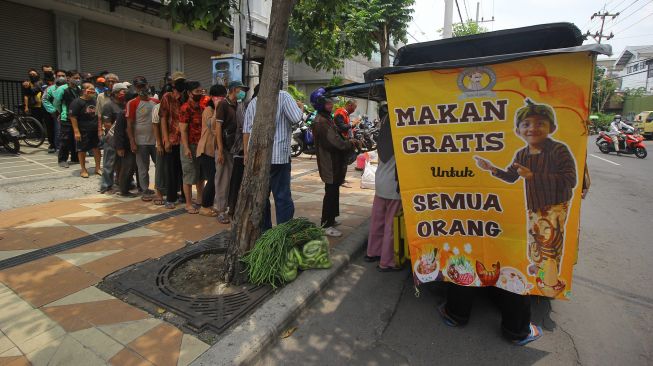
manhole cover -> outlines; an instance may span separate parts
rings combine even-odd
[[[242,286],[229,289],[228,293],[217,295],[210,295],[200,294],[194,295],[182,293],[171,284],[170,278],[174,271],[180,266],[186,262],[202,255],[224,253],[227,246],[228,232],[221,233],[158,259],[146,261],[128,269],[109,276],[101,283],[100,287],[129,300],[128,294],[133,294],[166,310],[172,312],[185,320],[185,326],[198,333],[209,330],[218,334],[222,332],[264,299],[273,290],[268,286]]]

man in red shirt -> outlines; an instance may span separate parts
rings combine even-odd
[[[160,101],[150,97],[147,80],[144,77],[140,76],[134,79],[133,84],[139,96],[128,101],[126,108],[127,132],[130,144],[130,149],[135,155],[135,160],[138,171],[139,181],[140,187],[143,193],[142,198],[143,201],[151,201],[154,193],[149,187],[150,179],[149,175],[150,159],[156,163],[156,141],[152,125],[152,113],[154,106]]]
[[[201,197],[203,189],[203,182],[200,178],[200,161],[197,155],[197,145],[201,137],[203,106],[202,100],[204,96],[204,91],[201,87],[200,83],[196,81],[188,81],[186,84],[188,95],[188,99],[181,107],[179,115],[179,123],[181,135],[181,161],[183,177],[183,187],[186,203],[186,211],[190,214],[196,214],[200,211],[192,205],[192,185],[196,185],[197,197]]]
[[[164,149],[164,156],[165,168],[167,173],[166,182],[166,202],[165,207],[169,209],[173,209],[178,199],[178,192],[181,187],[182,176],[180,154],[180,144],[179,115],[182,96],[186,89],[186,82],[184,74],[180,72],[176,72],[172,75],[174,90],[163,95],[159,112],[161,132]]]

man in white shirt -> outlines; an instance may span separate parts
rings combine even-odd
[[[292,130],[292,124],[302,119],[303,115],[303,106],[300,102],[296,102],[289,93],[280,89],[278,101],[278,107],[275,122],[276,126],[275,130],[270,173],[270,190],[274,197],[276,213],[276,223],[280,224],[288,221],[294,217],[294,208],[290,188],[291,165],[290,160],[290,149]],[[256,113],[257,98],[253,98],[246,111],[243,129],[243,142],[245,159],[247,163],[249,136],[253,128],[254,117]],[[272,227],[270,205],[268,199],[262,225],[263,231]]]
[[[619,137],[622,133],[620,130],[625,129],[631,132],[634,132],[634,128],[628,125],[621,120],[621,115],[615,115],[614,119],[610,125],[610,130],[608,133],[612,138],[614,145],[615,151],[620,155],[619,142]]]

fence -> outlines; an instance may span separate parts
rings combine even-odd
[[[5,106],[7,108],[16,112],[19,108],[19,105],[22,104],[22,81],[6,80],[0,80],[0,104]]]
[[[645,96],[628,97],[624,100],[623,115],[628,115],[630,114],[635,115],[643,111],[648,111],[653,110],[653,95],[643,95]]]

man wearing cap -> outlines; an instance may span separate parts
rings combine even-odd
[[[109,99],[105,99],[100,116],[101,123],[100,130],[103,136],[104,146],[104,154],[102,178],[100,188],[100,193],[113,193],[114,177],[114,171],[116,170],[117,160],[115,144],[114,138],[115,134],[115,129],[114,125],[119,116],[123,114],[123,109],[127,87],[121,83],[112,83],[112,90]]]
[[[237,115],[238,103],[244,100],[248,88],[240,81],[233,81],[228,84],[228,93],[226,98],[220,101],[216,109],[216,122],[215,126],[216,146],[216,172],[215,179],[216,191],[215,206],[218,213],[218,222],[225,224],[230,222],[227,212],[228,206],[229,191],[231,176],[233,168],[233,155],[231,151],[236,140],[237,124]]]
[[[186,89],[185,84],[186,80],[184,74],[180,72],[176,72],[172,74],[173,86],[173,91],[163,95],[159,111],[161,134],[164,151],[165,168],[167,172],[166,183],[166,202],[165,207],[169,209],[174,208],[178,198],[178,193],[182,185],[182,172],[180,152],[180,139],[179,114],[182,101],[182,96]]]
[[[158,104],[158,100],[150,97],[149,93],[148,82],[144,77],[140,76],[135,78],[133,84],[139,97],[130,100],[126,106],[127,132],[130,144],[130,150],[135,154],[136,164],[138,168],[139,181],[140,187],[143,192],[142,201],[151,201],[154,192],[149,189],[150,178],[149,173],[150,159],[156,163],[156,141],[152,125],[152,112],[155,105]]]
[[[272,153],[270,176],[270,190],[274,197],[276,213],[276,223],[281,224],[293,218],[294,214],[294,206],[290,189],[290,176],[291,170],[290,149],[292,130],[292,125],[303,118],[303,106],[300,102],[296,102],[288,92],[280,90],[278,98],[278,107],[275,122],[275,132]],[[243,140],[245,163],[248,158],[248,149],[249,137],[253,128],[253,124],[257,106],[257,97],[250,101],[246,111],[243,132]],[[265,231],[272,227],[269,198],[266,205],[262,226]]]
[[[69,107],[72,102],[79,97],[80,93],[81,79],[80,73],[75,70],[69,70],[66,74],[67,80],[67,84],[63,85],[55,90],[54,95],[53,104],[59,113],[60,121],[60,147],[58,157],[59,166],[65,168],[69,168],[68,158],[70,154],[71,163],[78,163],[78,155],[76,154],[75,141],[72,126],[68,114]]]

